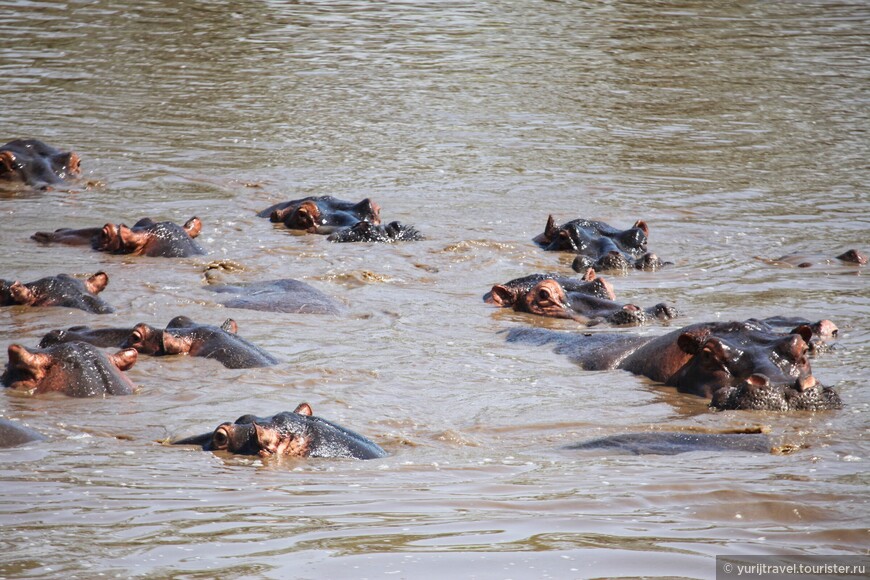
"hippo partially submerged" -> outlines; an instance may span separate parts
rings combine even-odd
[[[585,370],[602,370],[623,369],[674,387],[681,392],[712,398],[711,407],[719,409],[745,409],[783,411],[811,410],[815,411],[840,408],[843,404],[836,392],[819,384],[813,375],[807,356],[814,331],[811,325],[802,324],[790,332],[778,332],[765,322],[752,319],[742,322],[719,322],[694,324],[658,337],[608,333],[568,333],[531,329],[513,329],[508,336],[508,341],[538,344],[556,343],[556,351],[568,355]],[[826,329],[835,328],[829,321],[822,321],[815,326]]]
[[[339,314],[345,310],[343,305],[319,290],[304,282],[292,279],[278,279],[248,283],[212,285],[207,287],[211,291],[229,296],[221,302],[225,307],[275,312],[307,314]]]
[[[43,243],[60,243],[70,245],[89,245],[96,250],[114,254],[126,254],[156,257],[186,257],[206,253],[193,239],[201,232],[202,224],[198,217],[192,217],[182,227],[170,221],[155,222],[149,218],[140,219],[131,229],[124,224],[106,224],[100,228],[71,229],[67,228],[59,229],[52,232],[36,232],[31,238]]]
[[[371,459],[386,457],[387,453],[378,445],[362,435],[322,418],[313,415],[312,408],[306,403],[302,403],[292,412],[282,412],[270,417],[242,416],[233,423],[224,422],[212,432],[172,442],[176,445],[199,445],[205,450],[222,451],[245,455],[303,457]]]
[[[108,284],[108,275],[103,272],[99,272],[84,280],[80,280],[64,274],[42,278],[33,282],[26,283],[0,279],[0,306],[22,305],[35,306],[54,306],[76,308],[93,313],[101,314],[114,312],[113,308],[97,296]]]
[[[646,223],[640,219],[628,230],[619,230],[603,222],[584,219],[576,219],[557,226],[551,214],[543,232],[532,240],[546,250],[569,252],[578,254],[571,267],[578,272],[585,272],[589,267],[597,271],[637,269],[652,271],[669,264],[660,260],[655,254],[647,252],[647,244],[649,229]]]
[[[854,264],[859,266],[868,265],[868,256],[856,249],[850,249],[836,256],[832,260],[829,256],[798,253],[789,254],[773,259],[769,259],[758,256],[754,257],[770,265],[781,266],[789,266],[801,268],[808,268],[820,263],[833,264],[835,259],[840,264]]]
[[[15,421],[0,418],[0,448],[5,448],[18,446],[29,442],[42,440],[46,438],[42,434]]]
[[[63,152],[38,140],[27,140],[17,139],[0,146],[0,182],[20,183],[35,187],[45,187],[56,184],[62,183],[66,180],[81,175],[80,160],[77,154],[73,152]]]
[[[75,397],[87,397],[111,395],[126,395],[134,392],[135,386],[123,372],[133,366],[138,358],[135,349],[126,349],[109,356],[92,345],[81,342],[71,342],[38,349],[28,349],[20,345],[14,344],[8,347],[8,362],[0,381],[8,388],[34,393],[59,392]]]
[[[306,231],[310,233],[330,234],[339,229],[349,227],[361,221],[366,221],[376,225],[380,224],[380,208],[371,200],[367,198],[359,202],[351,202],[337,199],[331,196],[313,196],[279,203],[260,211],[257,216],[267,218],[274,223],[282,223],[289,229]]]
[[[179,316],[172,319],[163,331],[141,323],[134,327],[123,346],[135,348],[139,353],[156,356],[183,354],[217,360],[227,368],[247,368],[269,366],[277,364],[278,360],[260,348],[236,335],[238,325],[231,319],[226,320],[221,327],[199,324],[184,316]]]
[[[770,453],[774,450],[769,437],[762,433],[703,433],[681,432],[646,432],[644,433],[630,433],[604,437],[568,445],[564,449],[604,451],[610,453],[641,455],[672,455],[690,452],[737,452]]]
[[[578,279],[546,274],[537,274],[512,280],[504,284],[496,284],[484,297],[485,302],[504,307],[511,307],[516,311],[557,318],[568,318],[590,326],[603,322],[618,325],[638,325],[654,320],[669,320],[679,315],[674,308],[664,303],[645,309],[632,304],[622,304],[614,300],[615,296],[611,285],[604,279],[596,276],[593,269],[589,269],[583,279]]]
[[[330,234],[326,240],[337,243],[360,242],[389,243],[404,241],[418,241],[425,238],[412,226],[408,226],[395,221],[389,223],[385,225],[377,225],[367,221],[361,221],[350,227],[340,229]]]

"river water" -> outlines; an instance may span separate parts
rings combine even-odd
[[[204,358],[142,358],[128,374],[142,389],[134,396],[89,400],[1,393],[0,414],[46,433],[48,441],[0,452],[0,577],[539,578],[650,576],[713,578],[715,554],[867,554],[870,295],[866,268],[824,261],[852,247],[869,251],[870,11],[864,2],[525,1],[154,2],[4,2],[0,11],[1,139],[38,138],[81,155],[85,177],[69,190],[0,192],[0,277],[30,281],[50,274],[108,272],[111,281],[103,296],[118,312],[103,317],[66,309],[0,309],[0,350],[14,342],[34,347],[45,332],[78,324],[97,326],[165,325],[176,314],[214,325],[234,317],[240,334],[282,359],[278,367],[232,371]],[[504,331],[525,325],[574,330],[577,324],[500,311],[480,301],[491,285],[536,272],[570,272],[570,256],[543,252],[530,243],[552,213],[558,222],[585,216],[624,228],[641,218],[651,224],[650,249],[676,264],[662,271],[610,277],[620,300],[646,305],[668,300],[684,313],[679,323],[784,315],[833,319],[842,331],[835,350],[812,360],[816,378],[840,391],[845,409],[821,413],[709,412],[705,401],[621,372],[585,372],[545,347],[507,344]],[[206,431],[246,413],[269,415],[306,401],[320,415],[372,437],[391,454],[375,461],[244,459],[158,444],[168,437]],[[297,235],[254,216],[276,201],[326,194],[353,200],[372,197],[385,218],[415,225],[428,239],[401,245],[332,244],[315,235]],[[28,238],[34,231],[135,221],[144,216],[179,222],[199,215],[208,256],[175,260],[104,255],[79,247],[43,247]],[[569,443],[608,434],[673,429],[718,430],[765,425],[778,443],[802,447],[789,455],[692,453],[676,456],[627,456],[562,450]],[[211,261],[235,266],[221,275],[227,283],[289,277],[307,281],[349,306],[346,316],[291,315],[225,309],[202,286]],[[779,267],[759,260],[796,252],[815,260],[812,268]],[[662,333],[661,325],[626,332]]]

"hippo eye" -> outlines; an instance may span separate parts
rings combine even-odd
[[[133,342],[137,342],[141,341],[143,337],[139,331],[135,331],[132,333],[132,337],[131,337]]]
[[[549,290],[545,289],[540,289],[538,293],[538,298],[542,301],[549,301],[551,298],[551,294]]]

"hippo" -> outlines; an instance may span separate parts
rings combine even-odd
[[[237,336],[237,323],[231,319],[226,320],[221,327],[198,324],[185,316],[177,316],[170,321],[165,330],[159,330],[142,323],[136,325],[123,346],[135,348],[141,354],[156,356],[180,354],[215,359],[228,368],[232,369],[262,367],[277,364],[278,360],[255,345]]]
[[[73,152],[62,152],[38,140],[17,139],[0,146],[0,182],[22,183],[32,187],[45,188],[51,185],[63,183],[68,179],[79,176],[81,172],[79,156]]]
[[[544,274],[536,274],[493,286],[492,290],[483,297],[486,302],[503,307],[511,307],[516,311],[557,318],[568,318],[590,326],[603,322],[619,325],[636,325],[655,320],[669,320],[679,315],[674,308],[664,303],[645,309],[632,304],[623,305],[615,301],[612,286],[604,279],[596,276],[593,269],[589,269],[583,279],[577,279]]]
[[[811,267],[816,263],[825,263],[830,264],[834,263],[831,258],[824,256],[811,256],[806,254],[794,253],[785,255],[775,259],[769,259],[758,256],[754,258],[771,265],[780,266],[789,266],[801,268],[807,268]],[[834,257],[841,263],[850,264],[854,264],[860,266],[867,265],[868,261],[868,256],[856,249],[851,249]]]
[[[639,220],[628,230],[618,230],[603,222],[583,219],[576,219],[557,226],[551,214],[543,232],[532,240],[547,251],[563,251],[577,254],[571,268],[578,272],[585,272],[589,267],[597,271],[612,270],[624,271],[632,268],[649,271],[653,271],[671,263],[661,261],[655,254],[647,252],[648,226],[644,221]]]
[[[18,446],[29,442],[42,440],[46,438],[40,433],[16,422],[0,418],[0,448],[5,448]]]
[[[659,455],[672,455],[696,451],[711,452],[732,452],[773,453],[773,447],[769,437],[762,433],[703,433],[681,432],[647,432],[623,434],[599,438],[569,445],[563,448],[573,450],[597,450],[623,454],[644,455],[648,454]]]
[[[118,225],[107,223],[101,228],[68,229],[64,228],[49,232],[37,232],[30,238],[43,243],[60,243],[70,245],[89,245],[95,250],[115,254],[126,254],[156,257],[187,257],[206,253],[193,239],[201,232],[202,224],[198,217],[192,217],[182,227],[170,221],[155,222],[149,218],[142,218],[131,228],[123,224]]]
[[[223,294],[235,295],[221,303],[226,307],[275,312],[294,313],[339,314],[344,311],[344,306],[319,290],[303,282],[292,279],[279,279],[231,285],[215,285],[207,287],[211,291]]]
[[[173,445],[198,445],[208,451],[227,451],[231,453],[264,457],[278,456],[301,457],[372,459],[386,457],[387,453],[378,445],[362,435],[322,418],[313,415],[311,407],[306,403],[302,403],[292,412],[282,412],[272,416],[263,418],[247,415],[240,417],[234,423],[224,422],[212,432],[175,441]]]
[[[138,356],[136,350],[131,348],[120,351],[112,355],[107,355],[92,345],[82,342],[71,342],[51,346],[47,348],[30,350],[18,344],[8,346],[9,361],[0,380],[6,387],[31,393],[60,392],[73,397],[85,397],[132,394],[136,388],[123,372],[134,365]]]
[[[28,283],[0,279],[0,306],[20,305],[39,306],[57,306],[75,308],[98,314],[113,313],[114,309],[97,296],[108,284],[108,275],[103,272],[98,272],[83,281],[65,274],[47,277]]]
[[[349,227],[361,221],[366,221],[376,225],[380,224],[380,207],[368,198],[356,203],[337,199],[331,196],[319,196],[287,201],[273,205],[259,212],[258,217],[269,218],[272,223],[283,223],[289,229],[306,231],[310,233],[330,234],[339,229]]]
[[[524,342],[538,345],[556,343],[556,352],[568,355],[585,370],[605,370],[622,369],[674,387],[680,392],[711,398],[711,408],[723,410],[738,409],[784,411],[810,410],[815,411],[842,408],[842,402],[836,392],[820,384],[813,375],[807,356],[813,333],[812,326],[802,325],[788,332],[774,332],[766,322],[751,319],[743,322],[714,322],[694,324],[657,337],[609,333],[568,333],[531,329],[512,329],[508,335],[508,342]],[[829,329],[834,324],[829,321],[821,321],[817,326]]]
[[[402,241],[419,241],[425,238],[412,226],[407,226],[396,221],[391,222],[386,225],[377,225],[367,221],[360,221],[350,227],[339,229],[330,234],[327,240],[331,242],[343,243],[350,242],[365,242],[392,243]]]

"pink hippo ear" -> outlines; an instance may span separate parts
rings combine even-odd
[[[646,236],[649,236],[649,228],[646,222],[642,220],[638,220],[634,225],[633,228],[638,228],[642,230]]]
[[[8,289],[11,297],[14,303],[24,305],[29,305],[35,303],[36,297],[31,289],[19,281],[15,281]]]
[[[15,173],[16,158],[14,154],[10,151],[0,151],[0,176],[9,173]]]
[[[133,367],[137,360],[138,356],[138,351],[133,348],[127,348],[129,349],[122,350],[114,354],[109,356],[109,360],[122,371],[125,371]]]
[[[547,222],[544,230],[543,239],[543,243],[548,243],[552,241],[553,237],[557,235],[560,229],[556,226],[554,218],[552,214],[549,214]]]
[[[612,285],[604,278],[598,277],[591,280],[593,282],[600,285],[604,290],[607,296],[611,300],[615,300],[616,298],[615,292]],[[590,271],[595,272],[591,268]]]
[[[183,228],[191,238],[195,238],[200,234],[202,227],[202,222],[198,217],[194,216],[187,221],[184,225]]]
[[[301,403],[295,408],[294,413],[307,416],[312,416],[313,412],[311,406],[307,403]]]
[[[809,345],[811,340],[814,333],[812,327],[806,324],[802,324],[791,331],[791,334],[796,334],[800,335],[804,342]]]
[[[104,272],[100,271],[88,278],[85,283],[85,287],[90,293],[97,294],[103,291],[106,287],[109,280],[108,275]]]
[[[589,282],[594,281],[597,277],[595,270],[592,268],[587,268],[586,272],[583,275],[581,279],[584,281]]]
[[[228,319],[221,325],[221,329],[229,333],[233,334],[237,334],[238,326],[235,320],[231,319]]]
[[[497,305],[501,307],[506,308],[513,306],[517,299],[517,294],[515,290],[503,285],[494,285],[491,290],[485,301],[487,303]]]

